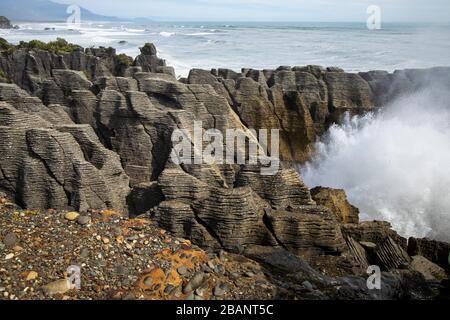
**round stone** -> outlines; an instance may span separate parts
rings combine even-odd
[[[88,216],[79,216],[77,220],[77,222],[81,225],[85,225],[90,224],[91,220],[92,219]]]
[[[64,217],[65,217],[66,220],[73,221],[77,220],[80,215],[78,212],[69,212],[67,213],[66,213]]]
[[[18,241],[18,240],[17,236],[13,233],[12,232],[7,234],[6,234],[4,238],[3,237],[3,242],[6,247],[12,247],[16,245]]]

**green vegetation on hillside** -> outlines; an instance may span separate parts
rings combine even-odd
[[[10,50],[14,49],[15,46],[11,44],[6,40],[5,39],[0,37],[0,52],[10,51]]]
[[[17,47],[19,48],[36,49],[46,50],[55,53],[69,53],[81,47],[77,45],[69,43],[65,39],[57,38],[57,40],[46,43],[38,40],[34,40],[27,42],[21,41]]]
[[[10,44],[9,42],[2,38],[0,38],[0,52],[4,53],[9,54],[13,52],[17,49],[27,49],[31,50],[36,49],[44,50],[58,54],[65,53],[69,53],[81,47],[77,45],[69,43],[64,39],[58,38],[54,41],[49,42],[45,43],[39,40],[32,40],[28,42],[22,41],[17,45]]]

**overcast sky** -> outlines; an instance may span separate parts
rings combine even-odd
[[[450,0],[94,0],[53,0],[62,3],[76,3],[99,14],[110,15],[122,17],[160,17],[181,20],[202,20],[231,21],[235,20],[246,21],[366,21],[367,17],[366,9],[370,5],[377,5],[381,8],[383,21],[417,22],[450,22]]]

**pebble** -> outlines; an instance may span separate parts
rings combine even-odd
[[[153,281],[152,277],[150,276],[146,277],[144,280],[144,284],[149,287],[152,285]]]
[[[84,259],[88,258],[90,251],[89,253],[89,249],[85,248],[82,248],[80,252],[80,257]]]
[[[224,250],[220,250],[219,253],[219,258],[222,262],[226,262],[228,259],[226,257]]]
[[[104,238],[103,236],[102,241],[104,244],[109,244],[110,242],[109,238],[105,237]]]
[[[164,291],[167,294],[171,294],[176,288],[176,287],[170,284],[167,284]]]
[[[312,290],[314,289],[313,285],[308,281],[304,281],[302,284],[302,285],[305,289]]]
[[[64,217],[66,220],[73,221],[77,220],[80,215],[78,212],[69,212],[65,214]]]
[[[85,216],[86,215],[82,216],[79,216],[77,220],[77,223],[81,225],[87,225],[91,223],[91,218],[89,216]]]
[[[198,297],[199,296],[203,297],[206,292],[206,288],[203,287],[199,287],[201,288],[197,288],[195,291],[195,293]]]
[[[113,227],[111,230],[113,235],[116,237],[118,237],[122,235],[122,229],[119,227]]]
[[[16,245],[18,241],[16,234],[15,234],[11,232],[11,233],[6,234],[4,238],[3,237],[3,242],[6,247],[12,247]]]
[[[196,273],[194,276],[184,288],[183,291],[183,293],[187,293],[191,292],[195,290],[201,286],[205,277],[205,274],[203,273]]]
[[[38,277],[38,273],[35,271],[30,271],[27,276],[26,279],[26,281],[30,281],[34,280]]]
[[[226,293],[227,289],[228,289],[225,284],[220,284],[216,285],[213,292],[214,296],[219,297],[223,297]]]
[[[50,295],[59,294],[63,294],[70,290],[70,285],[68,280],[66,279],[62,279],[50,283],[42,287],[42,289],[46,294]]]
[[[226,271],[223,265],[217,265],[216,267],[215,265],[214,272],[220,275],[223,275],[225,272]]]
[[[252,272],[250,271],[246,271],[248,272],[245,272],[245,276],[250,277],[250,278],[255,276],[256,275]]]
[[[13,258],[14,258],[14,254],[13,253],[9,253],[11,254],[7,254],[5,257],[5,260],[9,260]]]
[[[177,271],[181,276],[182,274],[182,276],[187,274],[188,270],[187,267],[183,266],[182,266],[178,268]]]

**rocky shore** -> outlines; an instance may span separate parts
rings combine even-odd
[[[420,90],[432,80],[450,90],[450,68],[398,71],[391,73],[376,71],[352,74],[339,69],[315,66],[281,67],[275,70],[191,70],[188,78],[176,79],[174,70],[158,57],[155,46],[147,43],[135,59],[117,54],[113,48],[82,48],[60,39],[47,44],[35,41],[14,46],[0,38],[0,191],[3,195],[0,220],[1,296],[11,299],[70,298],[82,299],[131,298],[142,299],[263,298],[334,299],[431,299],[448,296],[449,244],[428,239],[407,239],[397,234],[387,222],[359,222],[359,211],[348,202],[343,191],[319,187],[311,190],[305,186],[293,164],[307,160],[313,151],[313,144],[331,124],[341,121],[345,113],[358,114],[382,108],[401,95]],[[170,158],[172,132],[176,129],[192,130],[194,121],[202,121],[204,129],[280,129],[281,169],[273,176],[261,176],[259,165],[177,165]],[[64,278],[64,273],[70,265],[81,266],[84,286],[79,290],[52,295],[48,285]],[[368,265],[378,265],[383,272],[381,290],[369,290],[366,283]]]

